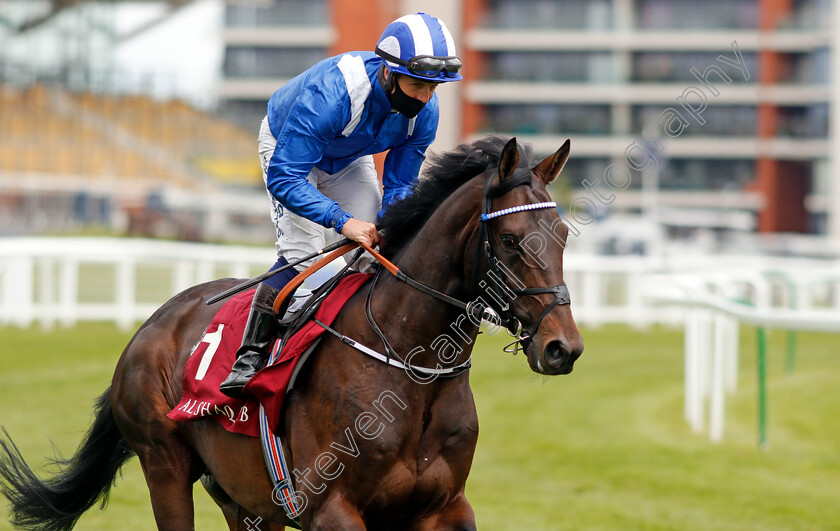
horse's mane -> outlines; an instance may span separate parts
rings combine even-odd
[[[453,150],[442,154],[431,154],[424,168],[421,178],[408,196],[390,205],[380,220],[379,226],[384,232],[385,244],[382,249],[382,254],[390,259],[395,257],[418,232],[442,203],[461,186],[474,177],[498,166],[502,150],[510,137],[489,136],[469,144],[462,144]],[[532,149],[530,145],[519,143],[520,167],[531,167]]]

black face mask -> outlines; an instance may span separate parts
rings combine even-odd
[[[410,119],[416,117],[425,105],[425,103],[404,93],[400,87],[399,83],[392,76],[389,85],[394,87],[393,92],[386,90],[392,108]]]

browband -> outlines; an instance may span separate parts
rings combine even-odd
[[[506,215],[518,212],[551,208],[556,208],[556,202],[543,202],[539,203],[534,203],[512,207],[494,212],[480,215],[481,221],[486,221]]]

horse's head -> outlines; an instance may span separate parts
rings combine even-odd
[[[542,374],[569,374],[584,348],[583,341],[571,313],[568,294],[563,277],[563,253],[569,230],[561,221],[546,188],[557,177],[569,156],[570,144],[568,139],[559,150],[533,167],[520,167],[520,156],[515,137],[506,144],[501,154],[497,173],[487,181],[479,231],[479,250],[484,256],[486,276],[473,287],[496,301],[490,304],[501,308],[509,329],[520,338],[532,370]]]

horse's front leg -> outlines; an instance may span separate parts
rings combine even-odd
[[[421,521],[413,527],[413,531],[473,531],[477,530],[474,512],[462,491],[436,514]]]
[[[357,508],[340,492],[330,494],[326,501],[314,510],[309,526],[304,523],[303,528],[312,531],[332,530],[351,531],[366,531],[367,528]]]

